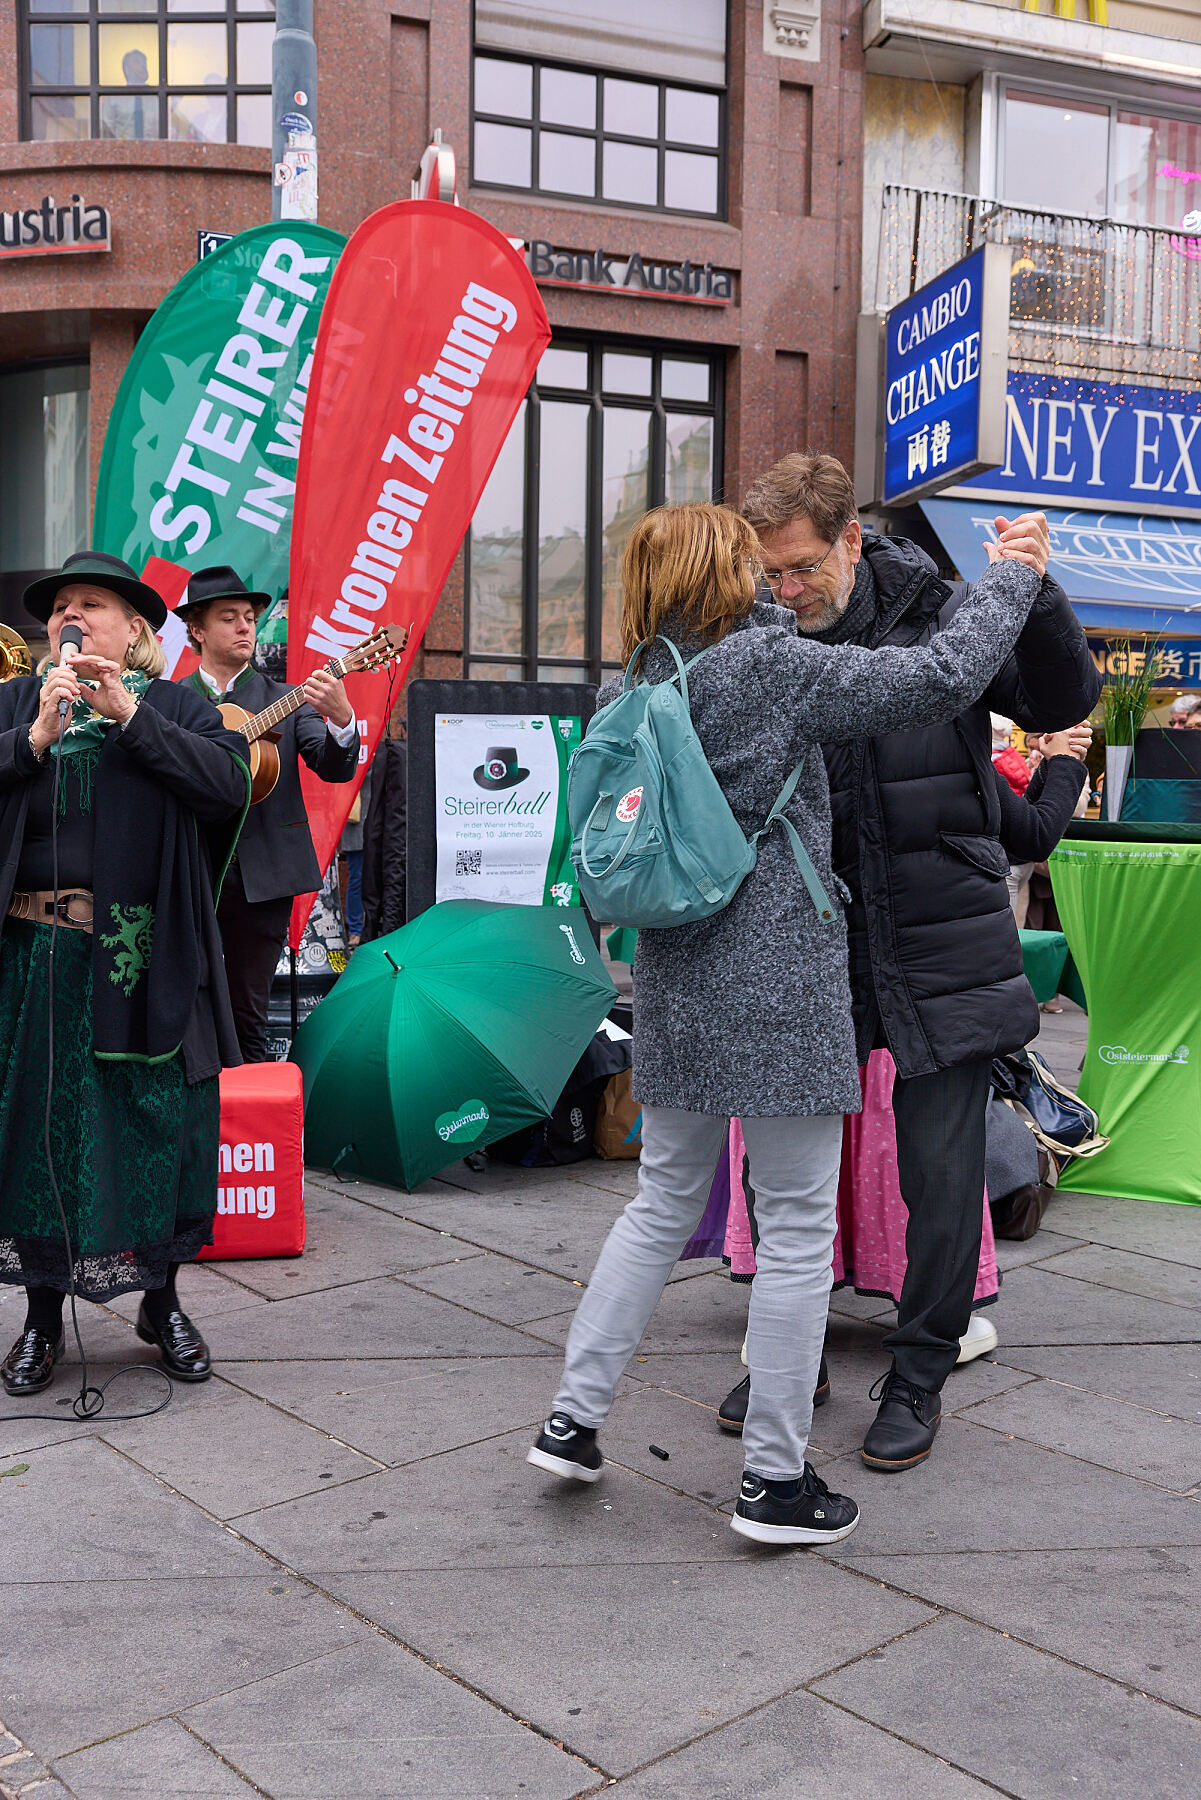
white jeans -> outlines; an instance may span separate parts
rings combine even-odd
[[[743,1434],[745,1468],[767,1478],[788,1479],[802,1474],[827,1318],[843,1121],[841,1116],[743,1118],[759,1237],[746,1338],[752,1391]],[[643,1113],[639,1189],[609,1233],[569,1332],[563,1378],[554,1406],[585,1426],[600,1427],[608,1414],[618,1381],[636,1349],[675,1262],[704,1211],[728,1122],[723,1117],[648,1106]]]

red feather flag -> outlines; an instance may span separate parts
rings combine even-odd
[[[409,627],[409,645],[395,669],[351,676],[348,690],[363,737],[359,773],[352,784],[325,785],[301,765],[302,785],[319,862],[327,870],[353,802],[487,480],[551,335],[543,303],[519,254],[494,226],[468,210],[435,201],[404,201],[379,209],[357,229],[339,259],[322,312],[305,410],[292,525],[288,642],[288,681],[298,684],[324,660],[342,654],[384,623]],[[296,948],[314,897],[308,894],[294,904],[289,942]]]

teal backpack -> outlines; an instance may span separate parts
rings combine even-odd
[[[707,760],[690,717],[687,672],[701,657],[685,664],[672,640],[661,638],[676,662],[677,674],[660,684],[634,678],[646,642],[639,644],[626,669],[621,695],[596,714],[570,764],[566,804],[573,837],[571,857],[584,903],[594,918],[620,927],[667,928],[703,919],[725,908],[756,863],[759,839],[778,822],[788,835],[799,870],[820,919],[833,921],[835,911],[793,824],[783,815],[805,765],[804,757],[786,781],[763,827],[747,841]]]

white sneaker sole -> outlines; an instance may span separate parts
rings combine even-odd
[[[603,1464],[595,1469],[587,1468],[570,1459],[557,1457],[534,1446],[527,1452],[527,1462],[565,1479],[575,1480],[587,1483],[593,1483],[599,1479],[603,1471]]]
[[[960,1350],[956,1360],[956,1366],[963,1365],[996,1349],[999,1342],[997,1329],[989,1321],[983,1320],[983,1329],[979,1328],[960,1339]]]
[[[781,1526],[749,1520],[735,1513],[730,1519],[731,1529],[748,1538],[761,1543],[787,1543],[813,1545],[836,1542],[849,1536],[858,1526],[861,1516],[858,1512],[851,1523],[841,1528],[826,1530],[796,1526]]]

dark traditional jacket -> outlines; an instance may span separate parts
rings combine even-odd
[[[106,730],[93,781],[94,836],[93,1049],[100,1059],[164,1060],[183,1048],[187,1080],[197,1082],[241,1061],[231,1017],[213,891],[249,796],[249,772],[216,715],[183,686],[152,680],[128,726]],[[31,676],[0,685],[0,919],[8,909],[20,855],[32,779],[40,769],[27,738],[40,701],[40,681]]]
[[[1060,840],[1072,817],[1087,776],[1085,764],[1070,755],[1058,755],[1039,763],[1023,795],[1016,795],[1000,771],[994,771],[1000,805],[1000,841],[1012,864],[1044,861]]]
[[[991,758],[990,709],[1012,718],[1025,729],[1061,730],[1086,718],[1099,697],[1101,681],[1070,603],[1056,581],[1046,578],[1014,650],[977,703],[949,722],[826,746],[836,871],[850,890],[849,951],[857,1043],[861,1061],[880,1040],[891,1050],[902,1078],[1017,1049],[1037,1033],[1039,1013],[1027,983],[1006,884],[1008,860],[999,840],[1000,806]],[[863,540],[879,599],[876,616],[859,640],[868,647],[928,644],[947,625],[963,598],[940,579],[926,554],[907,540],[868,535]]]
[[[280,774],[276,787],[262,802],[251,807],[238,841],[237,858],[247,900],[258,902],[312,892],[321,886],[321,875],[306,814],[299,772],[299,756],[325,782],[350,782],[356,772],[359,750],[357,737],[345,749],[338,745],[321,717],[305,704],[279,727]],[[289,691],[288,685],[248,668],[225,697],[252,715],[261,711]],[[184,682],[212,705],[212,695],[197,671]]]

